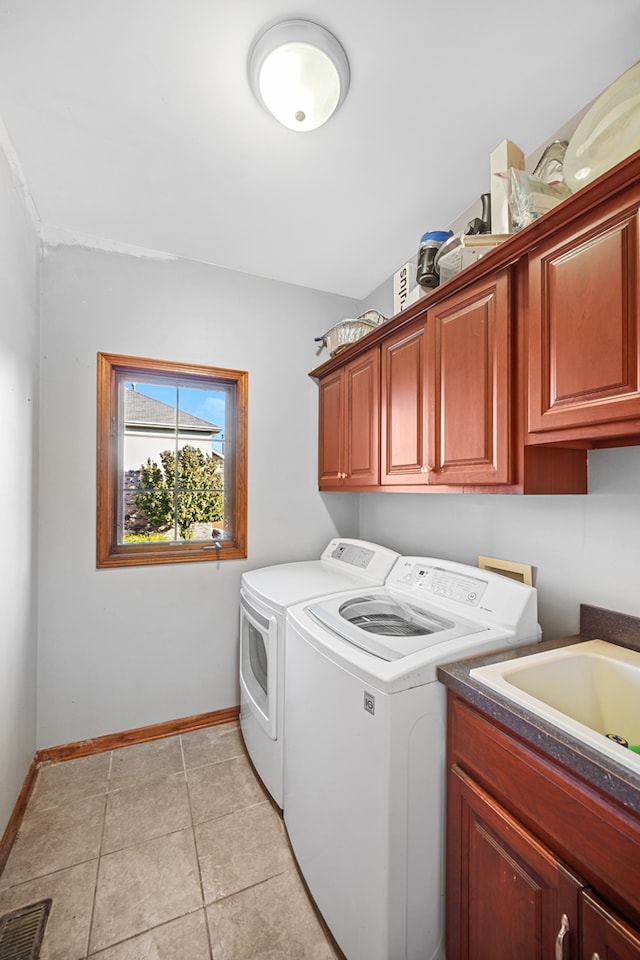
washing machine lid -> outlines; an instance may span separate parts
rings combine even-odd
[[[454,638],[471,635],[488,629],[485,624],[457,617],[455,619],[433,606],[414,605],[386,590],[382,589],[345,597],[333,597],[311,604],[306,608],[310,616],[331,632],[368,653],[387,661],[397,660],[416,652]]]

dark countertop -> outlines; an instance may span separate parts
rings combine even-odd
[[[504,697],[470,675],[471,669],[491,663],[509,660],[587,640],[598,638],[640,650],[640,620],[625,617],[622,625],[619,619],[623,615],[611,613],[611,620],[605,616],[608,611],[582,605],[581,610],[580,634],[562,638],[439,666],[438,678],[448,689],[546,755],[626,808],[640,815],[640,770],[636,773],[532,713],[522,706]]]

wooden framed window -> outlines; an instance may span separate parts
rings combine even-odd
[[[97,366],[97,568],[105,567],[246,558],[247,470],[247,408],[248,376],[247,372],[98,353]]]

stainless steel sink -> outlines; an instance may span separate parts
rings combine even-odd
[[[605,736],[611,734],[624,739],[631,745],[640,745],[640,653],[600,640],[591,640],[521,658],[472,669],[471,676],[550,723],[640,773],[640,755]]]

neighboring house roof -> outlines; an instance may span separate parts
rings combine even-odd
[[[135,390],[127,389],[124,392],[124,410],[125,428],[168,429],[175,429],[176,419],[176,408],[148,396]],[[195,432],[211,436],[221,432],[221,427],[183,411],[179,411],[179,428],[190,432]]]

